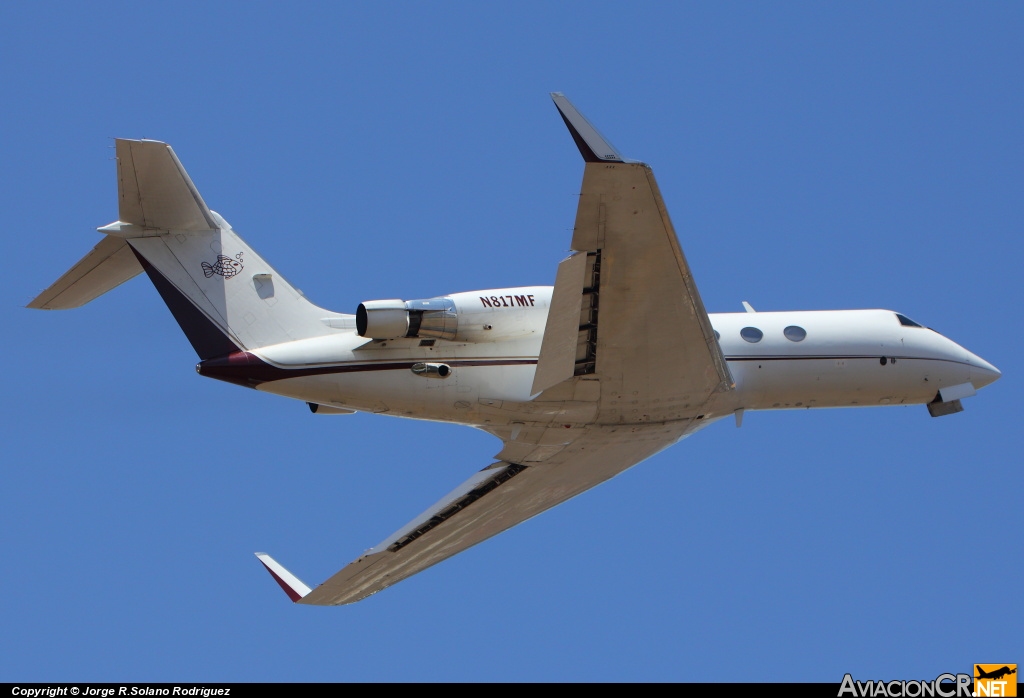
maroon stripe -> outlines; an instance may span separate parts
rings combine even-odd
[[[951,359],[947,359],[886,354],[876,354],[874,355],[792,355],[774,356],[770,355],[764,356],[751,355],[729,356],[725,357],[727,361],[780,361],[803,360],[864,359],[876,360],[885,357],[901,360],[936,361],[969,365],[964,362]]]
[[[295,368],[281,368],[270,365],[250,352],[238,351],[225,356],[200,362],[197,366],[197,372],[201,375],[249,387],[253,387],[265,382],[301,377],[346,373],[397,370],[408,370],[419,361],[388,362],[355,364],[341,364],[330,366]],[[462,367],[518,365],[532,365],[537,363],[537,359],[475,359],[473,360],[455,360],[442,362],[455,368]]]

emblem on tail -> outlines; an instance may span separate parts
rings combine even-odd
[[[221,275],[226,279],[234,277],[242,271],[244,267],[242,263],[242,252],[239,252],[233,259],[224,255],[218,255],[216,261],[212,264],[205,262],[201,262],[201,267],[206,278],[210,278],[215,274]]]

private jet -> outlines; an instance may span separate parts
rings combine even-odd
[[[119,220],[98,229],[103,237],[93,250],[28,305],[35,309],[79,307],[145,271],[198,355],[200,375],[305,402],[314,414],[373,413],[470,425],[498,437],[503,444],[494,459],[439,501],[313,589],[268,555],[256,555],[293,601],[316,606],[356,602],[596,486],[716,421],[732,417],[739,426],[746,411],[923,404],[934,418],[962,411],[962,401],[1001,376],[995,366],[902,313],[884,309],[774,312],[707,313],[649,165],[624,158],[562,94],[552,93],[553,100],[585,163],[569,256],[557,265],[554,285],[480,290],[420,299],[365,300],[350,315],[315,306],[240,238],[222,216],[208,207],[170,146],[160,141],[116,139]]]

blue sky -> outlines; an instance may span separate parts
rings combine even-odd
[[[7,276],[2,304],[5,366],[0,543],[6,566],[0,615],[0,681],[811,680],[929,678],[979,662],[1023,662],[1021,548],[1020,328],[1024,138],[1024,8],[1018,4],[521,3],[420,4],[8,3],[0,10],[0,154]],[[922,407],[747,414],[742,430],[723,421],[588,493],[355,606],[327,609],[292,606],[251,554],[265,549],[310,584],[320,582],[488,462],[498,442],[469,428],[372,416],[312,417],[304,405],[196,376],[194,354],[149,282],[141,277],[77,311],[43,313],[22,307],[97,242],[96,228],[117,218],[112,137],[150,137],[171,143],[208,203],[315,303],[349,313],[368,298],[419,298],[472,289],[550,283],[568,245],[583,166],[546,93],[563,90],[625,155],[651,163],[709,311],[739,311],[742,299],[762,310],[884,307],[899,310],[956,340],[1004,370],[1003,379],[965,402],[966,412],[936,420]]]

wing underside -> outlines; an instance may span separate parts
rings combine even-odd
[[[657,421],[682,418],[705,403],[713,394],[733,387],[730,374],[650,166],[622,159],[561,94],[552,95],[584,158],[585,167],[572,242],[573,256],[561,264],[550,307],[564,310],[545,333],[534,386],[536,392],[575,375],[593,374],[601,381],[602,421]],[[577,328],[564,319],[579,308]]]
[[[689,421],[664,425],[589,427],[567,447],[547,461],[530,465],[498,462],[480,471],[443,499],[304,596],[295,600],[299,603],[315,605],[337,605],[355,602],[396,583],[538,514],[608,479],[674,443],[694,426]]]

